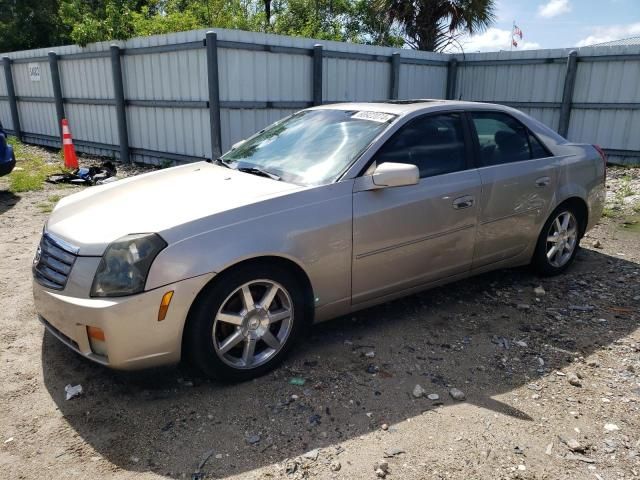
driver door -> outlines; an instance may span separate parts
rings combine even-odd
[[[353,206],[352,304],[358,304],[467,271],[472,265],[481,183],[478,171],[472,167],[470,137],[462,112],[424,114],[410,121],[398,130],[377,152],[374,159],[376,166],[386,162],[409,163],[418,166],[421,179],[416,185],[358,191],[365,182],[356,182]]]

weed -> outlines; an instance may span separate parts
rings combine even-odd
[[[37,205],[41,213],[51,213],[54,207],[54,204],[50,203],[41,203]]]
[[[61,165],[55,164],[47,163],[44,156],[27,149],[19,142],[15,138],[10,137],[9,142],[14,148],[17,162],[13,172],[9,176],[10,191],[15,193],[42,189],[45,181],[48,176],[61,170]]]
[[[640,232],[640,218],[629,217],[625,219],[624,220],[621,226],[624,230],[636,233]]]
[[[634,192],[630,184],[630,180],[626,179],[625,179],[622,184],[618,193],[619,198],[625,198],[634,195]]]
[[[46,202],[41,203],[37,205],[41,213],[51,213],[57,203],[63,196],[58,194],[53,194],[48,197]]]

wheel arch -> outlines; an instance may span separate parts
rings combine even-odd
[[[556,211],[563,206],[571,206],[579,218],[578,219],[580,227],[579,235],[581,239],[582,238],[586,230],[589,220],[589,210],[587,202],[582,198],[578,196],[571,196],[566,198],[558,204],[552,213]]]
[[[546,244],[547,228],[549,228],[550,222],[560,213],[563,208],[568,208],[575,213],[579,225],[578,238],[578,243],[586,230],[588,220],[589,212],[588,206],[584,199],[579,196],[569,196],[558,203],[550,213],[541,228],[532,253],[530,264],[536,271],[544,276],[556,275],[563,272],[571,263],[577,252],[577,245],[575,246],[570,259],[561,266],[549,265],[546,256]],[[544,256],[544,261],[540,259]]]
[[[227,275],[236,270],[242,268],[248,268],[259,265],[268,265],[272,266],[277,265],[284,268],[293,273],[302,287],[305,298],[305,316],[308,320],[309,325],[313,323],[315,299],[313,287],[310,279],[307,273],[298,263],[291,259],[283,256],[275,255],[265,255],[241,260],[237,262],[227,266],[219,272],[206,284],[201,289],[195,297],[189,309],[183,328],[181,342],[181,358],[184,358],[185,350],[185,342],[193,316],[193,312],[194,308],[203,296],[216,285],[224,281]]]
[[[535,238],[535,242],[533,242],[530,248],[529,255],[533,256],[539,239],[543,233],[544,227],[549,218],[562,206],[566,205],[573,206],[579,218],[580,226],[579,237],[582,238],[585,232],[588,223],[589,211],[587,203],[583,198],[577,195],[570,195],[559,202],[549,211],[547,216],[539,227],[538,234]]]

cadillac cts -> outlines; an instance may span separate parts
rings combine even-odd
[[[603,206],[606,159],[599,147],[569,142],[540,123],[516,110],[492,104],[422,100],[381,103],[336,104],[303,110],[260,131],[215,161],[187,164],[84,190],[60,201],[47,221],[33,264],[35,304],[41,320],[52,334],[78,353],[98,363],[118,369],[134,369],[177,362],[187,357],[209,376],[235,381],[260,375],[278,364],[309,325],[414,292],[490,270],[530,264],[542,275],[559,274],[572,263],[582,235],[598,221]]]

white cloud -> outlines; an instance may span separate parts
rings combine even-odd
[[[577,42],[576,46],[581,47],[625,38],[640,35],[640,22],[636,23],[623,25],[617,25],[602,27],[597,27],[593,28],[591,34]]]
[[[511,31],[492,27],[481,34],[470,36],[465,36],[459,40],[463,50],[467,53],[505,50],[509,50],[511,43]],[[519,46],[513,50],[525,50],[541,48],[539,43],[525,41],[515,38]],[[453,48],[448,51],[460,51],[460,48]]]
[[[549,0],[546,4],[540,5],[538,9],[538,14],[540,17],[549,18],[555,17],[564,13],[567,13],[571,11],[571,5],[569,0]]]

